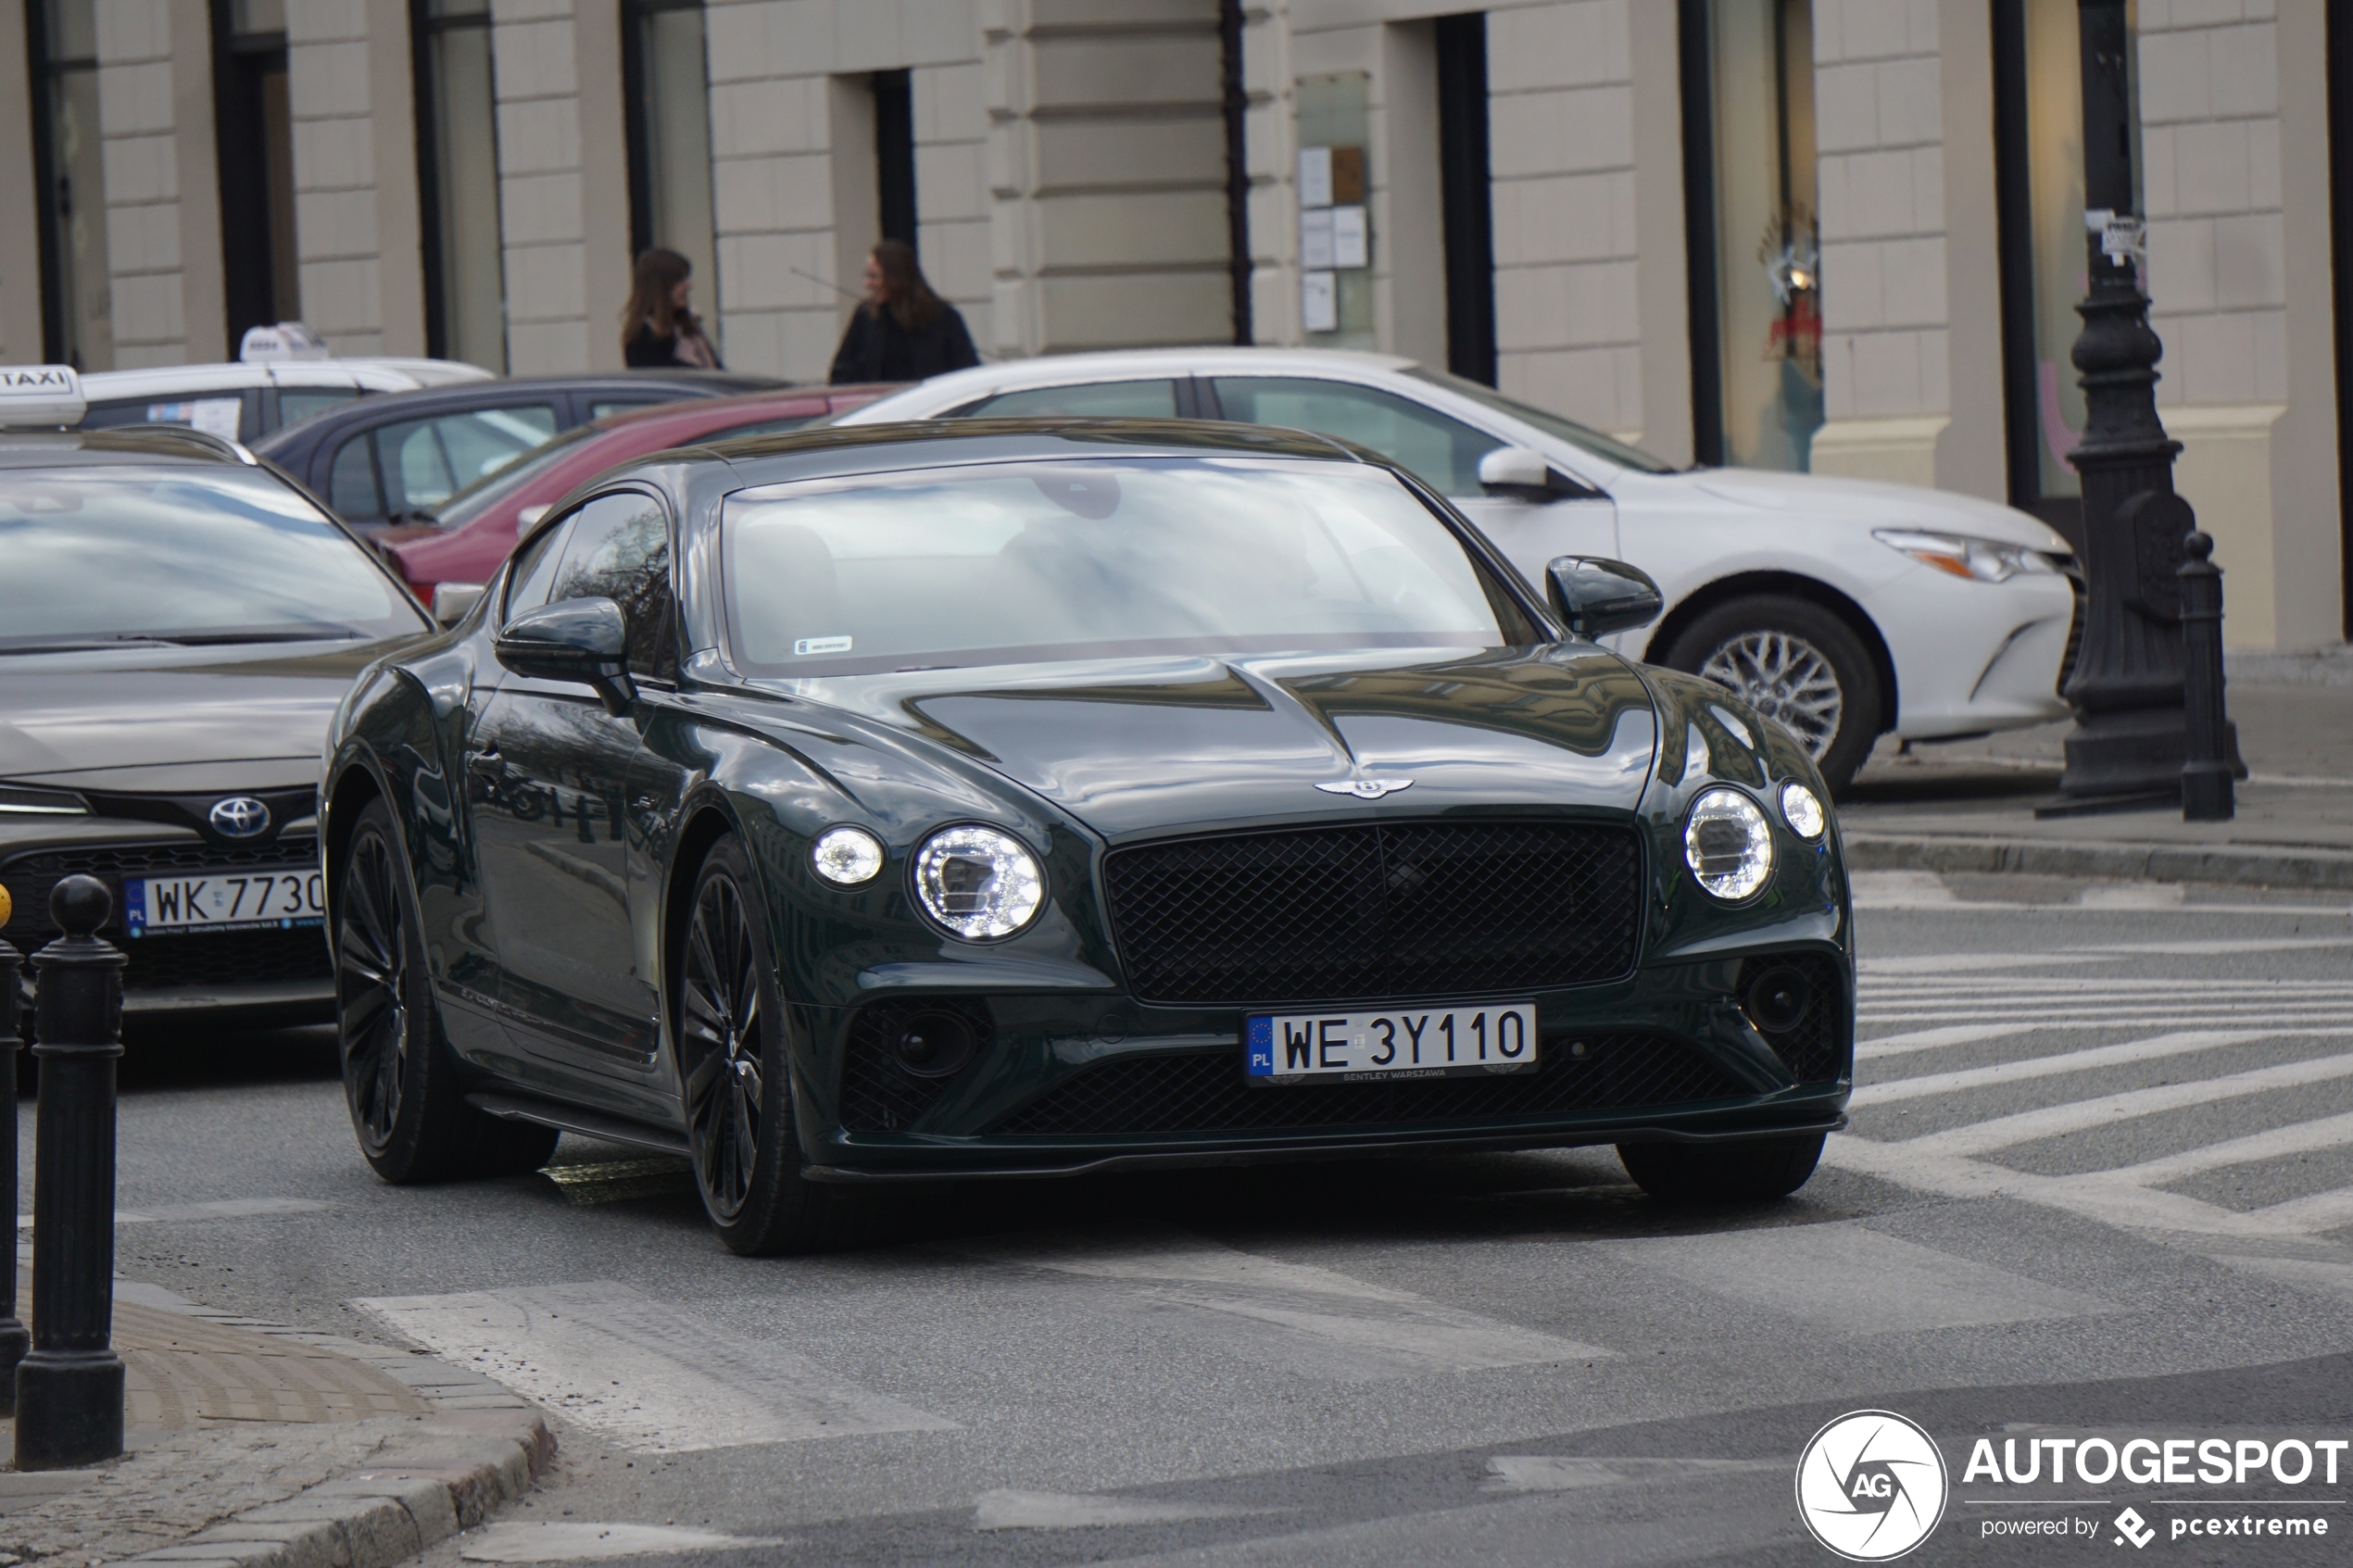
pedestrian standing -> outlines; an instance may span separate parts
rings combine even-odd
[[[903,242],[887,239],[875,246],[866,260],[863,276],[865,297],[850,320],[830,370],[830,383],[912,382],[977,365],[979,360],[964,321],[954,307],[940,299],[925,280],[912,247]]]
[[[622,317],[625,364],[631,368],[690,368],[718,370],[724,368],[688,303],[692,285],[691,264],[682,254],[655,247],[640,255],[635,265],[631,295]]]

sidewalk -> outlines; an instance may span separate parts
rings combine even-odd
[[[2057,802],[2068,722],[1952,744],[1916,744],[1906,753],[1884,738],[1838,809],[1851,864],[1856,870],[1916,869],[1944,872],[1998,872],[2353,891],[2353,656],[2335,650],[2319,656],[2273,656],[2235,660],[2226,695],[2250,778],[2237,785],[2234,822],[2185,824],[2175,809],[2039,820],[2034,808]]]
[[[115,1463],[80,1471],[0,1474],[0,1563],[84,1565],[128,1561],[181,1568],[237,1564],[291,1568],[385,1568],[472,1524],[526,1488],[553,1458],[554,1440],[537,1411],[494,1383],[420,1354],[209,1311],[157,1287],[118,1281],[113,1341],[126,1366],[128,1454]],[[10,1424],[0,1420],[0,1445],[14,1446]]]

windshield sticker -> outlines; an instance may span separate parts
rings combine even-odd
[[[795,656],[804,656],[845,653],[851,652],[853,638],[849,635],[831,636],[797,639],[792,646]]]

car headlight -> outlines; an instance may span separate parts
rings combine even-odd
[[[842,826],[830,829],[819,835],[812,846],[812,863],[819,877],[836,885],[851,886],[872,880],[882,870],[885,859],[884,846],[874,834],[855,826]]]
[[[2054,574],[2059,570],[2048,555],[2030,547],[1974,537],[1909,530],[1875,530],[1874,538],[1928,566],[1965,580],[1998,583],[2016,575],[2031,573]]]
[[[969,940],[990,940],[1011,935],[1027,924],[1043,906],[1045,891],[1041,869],[1024,845],[1007,834],[988,827],[966,825],[942,829],[925,841],[916,857],[915,879],[918,895],[926,911],[942,926]]]
[[[1810,788],[1800,783],[1792,782],[1784,784],[1780,793],[1780,805],[1785,822],[1799,837],[1809,842],[1820,837],[1827,828],[1827,814],[1820,800]]]
[[[1730,903],[1743,900],[1761,889],[1770,873],[1773,862],[1772,835],[1763,812],[1745,794],[1721,785],[1701,793],[1687,815],[1685,836],[1687,864],[1701,887],[1714,897]]]

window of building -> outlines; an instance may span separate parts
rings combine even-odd
[[[2073,308],[2089,291],[2088,249],[2083,220],[2082,105],[2077,0],[1997,0],[1994,7],[1999,236],[2002,280],[2006,431],[2011,501],[2039,515],[2081,545],[2080,478],[2067,460],[2085,424],[2085,404],[2070,358],[2082,324]],[[2136,177],[2142,162],[2137,145],[2132,154]]]
[[[45,358],[89,372],[113,368],[103,157],[99,125],[94,0],[32,0],[31,25],[34,156],[39,184]]]
[[[2326,42],[2330,126],[2330,176],[2335,339],[2344,633],[2353,640],[2353,18],[2341,6],[2330,11]]]
[[[698,282],[698,309],[708,317],[716,307],[716,258],[705,23],[701,0],[626,0],[623,12],[623,65],[629,109],[628,127],[634,253],[659,246],[686,256]]]
[[[1439,98],[1440,164],[1446,285],[1448,368],[1453,373],[1490,386],[1496,383],[1497,359],[1485,15],[1470,13],[1440,18],[1435,23]]]
[[[423,220],[428,351],[503,373],[508,364],[490,0],[412,0],[422,215]]]
[[[918,246],[915,146],[911,71],[901,69],[875,72],[873,79],[880,237]]]
[[[1701,461],[1802,471],[1809,466],[1811,439],[1824,420],[1816,185],[1811,0],[1681,0],[1681,48],[1695,452]]]
[[[233,354],[247,329],[301,318],[284,0],[213,0],[215,119],[227,337]]]

